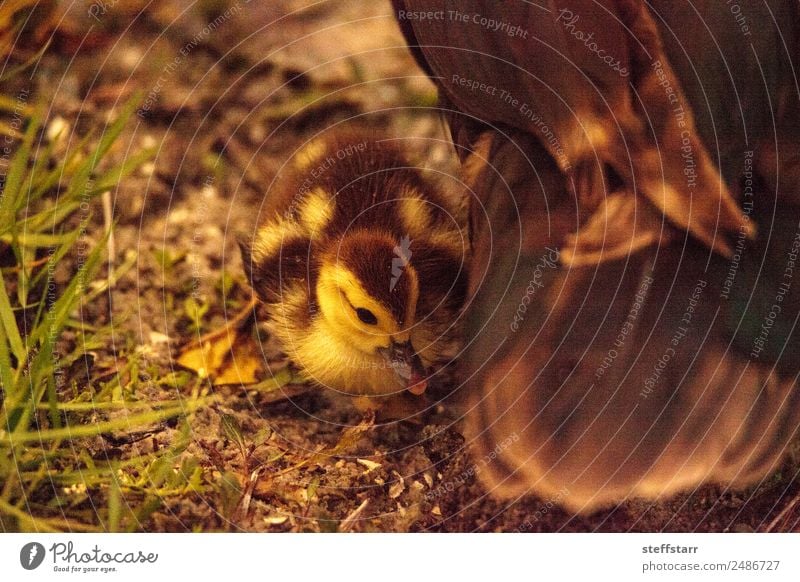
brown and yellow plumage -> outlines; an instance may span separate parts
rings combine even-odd
[[[267,194],[258,227],[251,241],[243,245],[244,265],[251,284],[263,302],[273,330],[292,361],[315,382],[343,392],[365,394],[387,394],[408,389],[418,394],[425,388],[429,372],[456,355],[459,316],[466,290],[465,256],[468,243],[440,189],[411,163],[396,140],[356,130],[310,141],[291,161],[287,173],[276,180],[277,189]]]

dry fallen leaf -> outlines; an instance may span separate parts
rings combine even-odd
[[[357,462],[367,468],[367,473],[368,473],[382,466],[381,464],[367,459],[363,459],[359,458],[360,459],[356,459]]]
[[[284,515],[277,515],[273,516],[268,516],[263,519],[264,523],[268,525],[280,525],[284,523],[288,520],[288,516]]]
[[[253,384],[259,381],[259,372],[263,372],[263,360],[260,349],[247,330],[227,327],[214,337],[210,337],[185,349],[176,362],[181,366],[194,371],[201,378],[210,378],[214,386],[230,384]]]
[[[405,489],[405,483],[403,478],[400,474],[393,470],[392,473],[397,479],[390,487],[389,492],[389,498],[394,499],[398,498],[403,492]]]
[[[256,305],[255,297],[223,327],[204,336],[198,341],[184,347],[177,359],[179,365],[194,372],[201,378],[209,378],[214,386],[231,385],[248,385],[250,390],[268,394],[272,401],[279,401],[307,391],[311,386],[304,385],[305,379],[296,375],[289,366],[274,371],[266,364],[261,347],[251,334],[253,321],[252,315]]]

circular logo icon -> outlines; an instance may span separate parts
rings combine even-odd
[[[33,570],[40,566],[45,557],[45,549],[43,545],[37,542],[30,542],[23,546],[20,552],[20,562],[23,568],[27,570]]]

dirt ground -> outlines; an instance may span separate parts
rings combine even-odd
[[[434,403],[415,421],[367,423],[349,398],[312,390],[282,401],[246,386],[211,387],[177,366],[175,360],[184,345],[221,326],[248,302],[236,237],[252,228],[263,196],[292,152],[323,127],[354,116],[395,133],[443,140],[420,142],[427,165],[449,172],[457,171],[443,122],[427,107],[435,103],[435,90],[413,61],[390,14],[388,1],[311,3],[297,0],[271,0],[264,9],[238,1],[205,1],[186,11],[181,3],[152,2],[109,3],[104,14],[87,2],[76,4],[42,64],[46,74],[38,93],[53,92],[51,118],[76,119],[80,132],[99,125],[139,90],[143,104],[113,154],[118,160],[140,149],[155,148],[155,157],[113,191],[114,266],[120,276],[107,300],[97,302],[86,316],[97,325],[113,325],[112,342],[92,353],[95,367],[136,359],[140,364],[136,398],[157,400],[199,389],[222,396],[216,403],[189,415],[190,441],[183,455],[199,459],[204,485],[184,495],[171,495],[136,527],[144,531],[220,530],[225,531],[755,531],[767,529],[798,491],[798,459],[788,459],[783,470],[757,488],[739,493],[708,486],[664,503],[629,502],[590,516],[571,516],[557,509],[557,501],[528,498],[504,502],[490,498],[469,475],[469,457],[460,434],[457,413],[448,403]],[[120,457],[166,448],[179,436],[179,426],[163,425],[134,443],[121,434],[114,446]],[[266,341],[266,352],[274,369],[281,367],[280,347]],[[93,439],[80,444],[90,451],[107,450],[109,440]],[[204,312],[199,327],[190,315],[189,299]],[[239,428],[224,430],[232,418]]]

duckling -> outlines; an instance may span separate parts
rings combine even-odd
[[[270,327],[294,365],[314,383],[353,395],[386,395],[407,390],[416,395],[424,393],[430,375],[457,355],[460,316],[466,293],[467,238],[443,189],[414,166],[395,138],[355,129],[310,141],[290,162],[288,171],[277,179],[278,186],[265,197],[261,214],[265,217],[250,240],[241,245],[246,275],[267,313]]]

